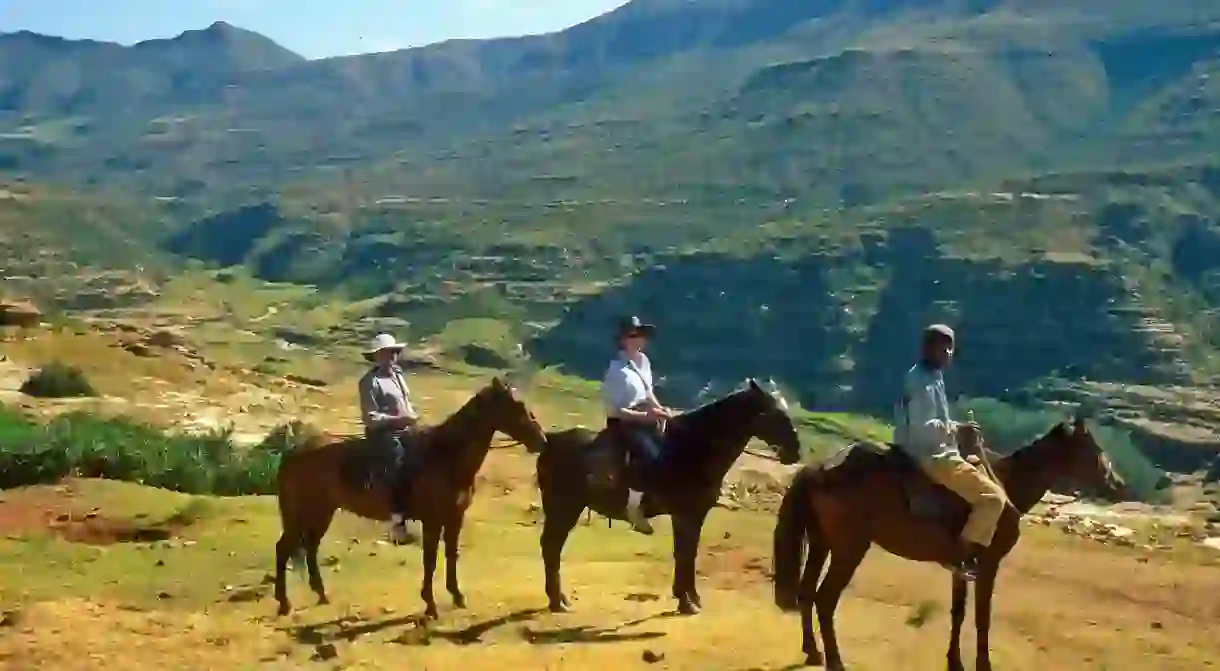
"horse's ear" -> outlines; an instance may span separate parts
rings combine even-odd
[[[762,392],[763,390],[754,377],[748,377],[747,380],[748,388],[754,391]]]
[[[502,389],[509,387],[502,378],[498,375],[493,378],[492,383],[493,388]]]

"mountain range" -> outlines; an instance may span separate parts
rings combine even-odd
[[[346,293],[378,316],[406,319],[412,337],[426,337],[465,317],[496,318],[536,361],[596,376],[609,323],[625,311],[654,316],[680,337],[657,343],[672,384],[693,393],[749,375],[774,376],[810,404],[872,410],[888,408],[896,375],[909,365],[909,334],[925,319],[956,323],[966,337],[957,388],[970,395],[1042,401],[1100,394],[1086,382],[1204,383],[1220,371],[1220,222],[1220,0],[1155,4],[1127,0],[636,0],[556,34],[456,41],[385,53],[308,61],[260,35],[226,24],[129,46],[20,33],[0,35],[0,179],[28,184],[0,191],[17,208],[0,217],[0,259],[26,270],[30,283],[91,260],[110,267],[158,257],[158,273],[181,257]],[[56,263],[37,249],[68,249]]]
[[[424,195],[465,192],[494,197],[531,188],[530,180],[542,174],[569,177],[568,191],[695,195],[727,186],[849,204],[988,178],[1125,161],[1170,161],[1209,155],[1217,126],[1207,122],[1219,94],[1214,83],[1220,3],[1177,3],[1167,7],[1127,1],[963,0],[635,0],[607,14],[554,34],[489,40],[456,40],[402,51],[309,61],[257,34],[224,23],[131,47],[23,33],[0,35],[0,168],[31,177],[133,187],[162,197],[240,199],[336,172],[376,171]]]

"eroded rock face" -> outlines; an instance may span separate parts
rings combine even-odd
[[[38,326],[41,322],[42,313],[34,304],[26,302],[0,302],[0,326],[11,326],[27,328]]]

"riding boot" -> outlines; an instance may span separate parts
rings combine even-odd
[[[642,508],[643,493],[635,490],[629,490],[625,516],[631,524],[634,531],[646,535],[652,535],[655,531],[650,522],[644,514]]]

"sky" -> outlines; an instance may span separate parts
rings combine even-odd
[[[308,59],[398,49],[455,38],[480,38],[529,34],[559,30],[599,15],[622,4],[625,0],[0,0],[0,33],[24,30],[76,39],[85,38],[131,44],[142,40],[174,36],[186,30],[202,29],[219,20],[263,34]]]

